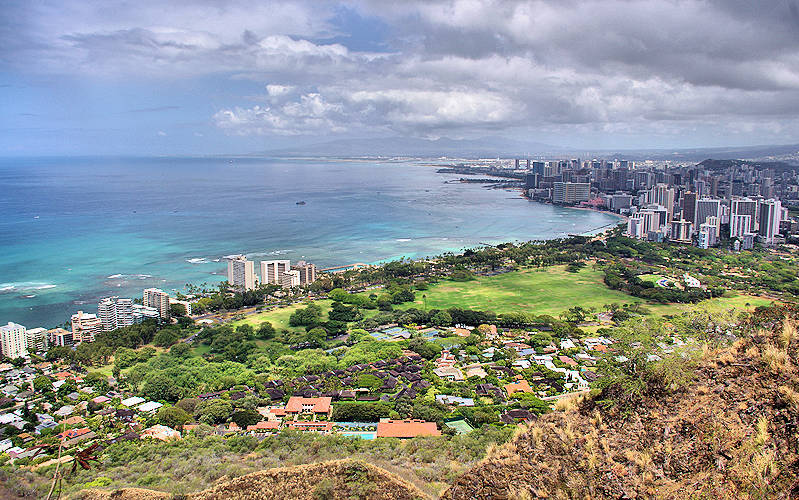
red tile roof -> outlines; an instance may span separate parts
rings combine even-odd
[[[57,437],[60,439],[73,439],[88,433],[92,431],[88,428],[82,428],[78,429],[71,429],[64,432],[58,434]]]
[[[284,410],[288,413],[298,413],[302,412],[304,406],[313,406],[312,411],[314,413],[328,413],[331,407],[332,399],[331,397],[324,397],[310,398],[291,396]]]
[[[420,436],[439,436],[441,433],[435,422],[428,422],[421,420],[415,420],[410,419],[406,420],[387,420],[379,422],[377,428],[377,437],[386,437],[409,438]]]
[[[280,423],[272,421],[260,421],[256,424],[247,426],[247,431],[267,430],[278,429]]]

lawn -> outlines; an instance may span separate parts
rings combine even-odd
[[[276,330],[287,329],[291,331],[304,331],[304,327],[293,327],[289,326],[289,317],[298,309],[307,307],[302,303],[285,307],[281,307],[270,311],[261,312],[246,316],[244,319],[238,320],[230,323],[231,325],[236,326],[244,324],[248,324],[257,328],[261,322],[269,321]],[[318,300],[314,302],[321,307],[323,313],[322,316],[324,321],[327,321],[327,314],[333,301],[327,300]]]
[[[645,306],[651,315],[661,316],[664,315],[674,315],[694,309],[706,308],[710,312],[716,312],[733,309],[750,311],[759,306],[767,306],[774,302],[770,299],[749,295],[737,295],[730,297],[721,297],[710,299],[694,304],[648,304]]]
[[[475,281],[461,282],[445,281],[431,286],[428,290],[416,293],[417,299],[414,303],[402,304],[401,308],[416,307],[432,309],[443,309],[455,307],[493,311],[497,313],[520,311],[541,315],[545,314],[556,315],[576,305],[601,309],[605,304],[614,303],[624,304],[642,301],[622,292],[610,289],[603,283],[603,273],[587,267],[576,273],[569,273],[564,266],[554,266],[541,270],[523,270],[490,277],[478,277]],[[426,294],[426,302],[421,296]]]

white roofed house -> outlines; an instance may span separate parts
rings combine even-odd
[[[128,398],[121,401],[121,404],[127,407],[131,408],[136,406],[146,401],[145,399],[137,396],[133,396],[133,397]]]

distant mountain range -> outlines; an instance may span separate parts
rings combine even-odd
[[[670,149],[600,150],[582,149],[552,145],[531,141],[523,141],[499,137],[486,137],[470,140],[443,138],[431,139],[400,137],[345,139],[312,144],[304,146],[270,150],[253,153],[250,156],[314,157],[389,157],[405,156],[422,157],[438,157],[442,156],[466,158],[523,157],[562,157],[642,160],[646,159],[697,162],[708,158],[729,159],[758,159],[779,160],[796,163],[799,158],[799,145],[766,145],[756,146]]]

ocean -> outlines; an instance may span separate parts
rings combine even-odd
[[[98,300],[108,296],[140,297],[142,289],[155,286],[170,292],[184,289],[186,284],[214,284],[225,279],[225,255],[243,253],[257,261],[278,258],[310,261],[322,268],[362,262],[373,263],[406,257],[417,258],[461,250],[481,244],[551,238],[595,230],[618,219],[603,213],[570,209],[527,201],[518,191],[485,189],[482,185],[453,182],[458,176],[436,173],[436,168],[420,161],[295,160],[254,158],[31,158],[23,159],[0,159],[0,325],[12,320],[30,328],[61,326],[77,309],[95,313]]]

